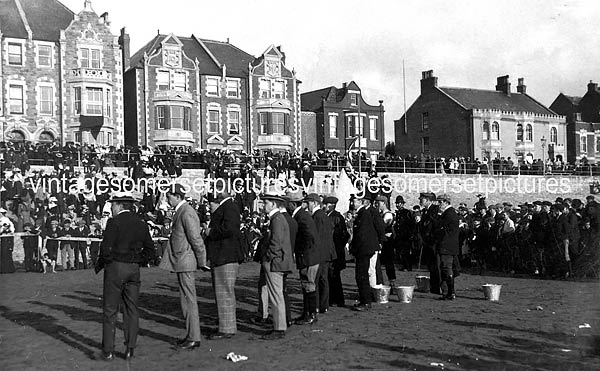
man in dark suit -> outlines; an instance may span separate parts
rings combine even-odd
[[[197,213],[185,200],[185,188],[180,184],[174,183],[167,193],[167,200],[170,206],[175,209],[172,222],[169,244],[161,261],[160,267],[176,273],[178,280],[181,306],[186,325],[186,336],[177,343],[181,349],[191,349],[199,347],[201,338],[195,282],[195,271],[199,268],[203,270],[210,270],[206,265],[206,252],[204,242],[200,233],[200,222]]]
[[[239,209],[230,196],[225,198],[223,194],[208,193],[208,198],[211,211],[211,216],[206,239],[207,255],[212,267],[212,277],[215,294],[219,324],[218,332],[207,337],[211,340],[230,338],[237,332],[236,319],[236,301],[234,288],[239,265],[244,259],[244,255],[240,241],[241,237],[241,218]]]
[[[296,266],[299,271],[300,280],[303,293],[303,312],[301,316],[296,319],[295,323],[301,325],[314,323],[317,319],[316,315],[317,309],[316,278],[319,265],[320,256],[317,247],[317,229],[314,221],[309,213],[302,208],[302,196],[301,191],[287,193],[286,197],[288,201],[288,206],[293,218],[297,223],[298,228],[294,248]]]
[[[292,251],[295,251],[295,245],[296,237],[298,229],[298,224],[287,211],[286,207],[281,207],[279,210],[286,220],[288,224],[289,228]],[[286,273],[283,278],[284,293],[284,297],[286,310],[286,320],[289,328],[293,323],[290,306],[290,301],[287,288],[287,278],[288,274]]]
[[[438,206],[432,203],[436,198],[435,194],[429,192],[427,193],[421,193],[419,197],[420,205],[422,209],[422,216],[420,224],[421,238],[423,242],[422,247],[422,260],[428,267],[430,274],[430,292],[436,294],[440,294],[441,292],[440,286],[441,282],[439,265],[437,259],[435,230],[439,216],[438,214],[439,210]]]
[[[378,235],[372,213],[368,208],[371,203],[368,195],[361,197],[355,197],[351,199],[353,203],[356,213],[353,225],[352,241],[350,247],[350,252],[355,258],[355,277],[359,293],[359,303],[353,307],[353,310],[360,311],[371,309],[372,294],[369,279],[369,273],[370,263],[372,259],[380,249],[380,245]]]
[[[333,226],[329,218],[325,212],[321,207],[321,201],[317,193],[312,193],[303,198],[303,202],[307,204],[308,212],[311,213],[317,230],[317,247],[320,255],[319,264],[319,268],[317,272],[316,280],[317,288],[316,292],[317,296],[317,304],[319,313],[327,313],[329,305],[329,270],[331,262],[337,258],[335,247],[333,241]]]
[[[326,212],[333,226],[333,240],[335,248],[336,257],[333,261],[329,271],[329,305],[336,305],[341,307],[345,306],[342,282],[341,281],[341,271],[346,268],[346,245],[350,237],[344,217],[335,209],[338,201],[336,197],[330,196],[324,198],[323,202],[326,206]]]
[[[103,306],[103,316],[102,359],[109,361],[114,358],[114,349],[115,327],[120,304],[122,303],[123,310],[124,333],[126,349],[125,358],[133,357],[139,326],[139,318],[137,305],[140,287],[140,264],[148,261],[152,258],[154,246],[146,223],[135,216],[132,211],[135,200],[130,193],[115,194],[110,200],[113,217],[108,221],[100,248],[100,255],[96,266],[97,272],[104,267]]]
[[[440,299],[445,300],[454,300],[455,296],[453,266],[454,258],[459,252],[459,217],[455,210],[451,205],[451,200],[448,195],[442,194],[436,198],[440,204],[441,217],[435,228],[435,232],[437,239],[437,252],[439,257],[441,276],[442,282],[446,283],[446,287],[441,289],[445,291]]]
[[[283,207],[284,201],[282,197],[274,195],[264,195],[260,197],[264,202],[264,210],[267,214],[270,221],[269,232],[266,240],[265,247],[262,251],[261,263],[265,273],[269,300],[273,308],[273,320],[274,330],[261,338],[267,340],[272,340],[284,338],[287,326],[284,295],[283,290],[283,276],[293,271],[293,256],[290,239],[289,227],[284,216],[280,213],[279,208]]]

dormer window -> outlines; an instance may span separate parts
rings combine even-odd
[[[350,104],[353,105],[357,105],[357,94],[355,93],[351,93],[350,96]]]

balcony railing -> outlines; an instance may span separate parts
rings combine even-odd
[[[103,80],[112,81],[112,73],[107,70],[98,69],[82,68],[77,68],[71,70],[70,76],[73,78],[77,78],[93,80]]]

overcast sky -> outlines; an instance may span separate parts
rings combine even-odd
[[[225,41],[228,37],[232,44],[253,55],[260,55],[272,44],[282,46],[287,58],[287,67],[295,69],[301,82],[301,93],[354,80],[361,88],[366,102],[375,105],[383,99],[385,109],[386,140],[393,140],[393,121],[403,114],[403,92],[402,61],[405,60],[407,108],[419,95],[421,71],[433,69],[440,86],[468,87],[494,90],[497,76],[508,74],[515,91],[518,77],[524,77],[528,93],[548,107],[559,93],[583,96],[590,80],[600,81],[600,0],[554,0],[462,1],[338,0],[271,1],[259,0],[146,0],[142,1],[94,0],[92,6],[98,15],[108,11],[113,33],[118,34],[121,27],[126,27],[131,38],[132,55],[158,32]],[[84,0],[62,0],[75,14],[83,9]]]

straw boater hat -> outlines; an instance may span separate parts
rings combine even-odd
[[[117,192],[113,194],[113,196],[106,202],[135,202],[137,201],[133,196],[131,192]]]
[[[263,200],[271,200],[283,202],[285,201],[283,197],[278,195],[272,194],[264,194],[259,197]]]

